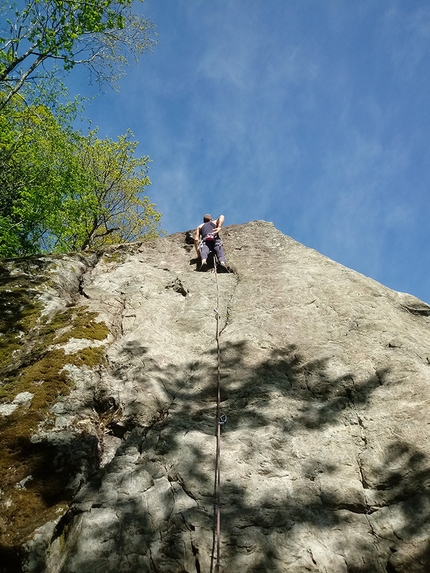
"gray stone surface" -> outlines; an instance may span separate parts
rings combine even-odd
[[[40,528],[26,546],[26,571],[56,573],[214,572],[214,490],[217,362],[215,306],[220,312],[222,411],[229,417],[221,432],[221,570],[278,573],[424,573],[430,570],[430,406],[430,307],[412,296],[396,292],[334,262],[283,235],[270,224],[258,221],[222,230],[227,259],[235,272],[218,275],[219,302],[214,272],[196,272],[193,247],[186,244],[183,233],[146,243],[119,247],[100,256],[64,263],[61,274],[41,297],[50,313],[67,303],[84,304],[110,327],[105,364],[91,370],[70,365],[68,371],[75,383],[74,391],[51,408],[56,424],[35,434],[34,439],[67,440],[84,432],[97,438],[100,468],[87,480],[79,473],[82,484],[68,511],[55,522]]]
[[[27,405],[30,403],[33,397],[33,394],[29,392],[22,392],[17,394],[11,403],[4,403],[0,404],[0,415],[4,416],[8,416],[12,414],[18,407],[18,406]]]

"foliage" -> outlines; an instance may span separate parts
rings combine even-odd
[[[0,109],[4,107],[15,94],[19,92],[26,83],[40,79],[37,74],[55,73],[56,68],[49,68],[48,63],[59,62],[66,72],[76,65],[82,65],[87,68],[91,78],[100,83],[114,83],[123,73],[123,68],[131,55],[135,59],[155,44],[155,33],[153,24],[146,19],[132,12],[132,0],[34,0],[19,4],[1,1],[0,6],[0,88],[4,94],[0,101]]]
[[[145,194],[145,187],[151,183],[147,175],[149,157],[134,158],[137,142],[130,141],[133,134],[129,131],[115,142],[108,138],[99,141],[96,130],[85,137],[81,137],[77,150],[79,165],[86,177],[86,186],[80,186],[73,196],[67,197],[63,203],[63,216],[57,219],[60,225],[55,231],[52,226],[52,234],[55,250],[66,251],[100,247],[109,244],[153,238],[160,234],[159,225],[161,215]]]
[[[159,234],[158,225],[161,216],[145,194],[145,187],[150,184],[147,174],[148,157],[134,158],[137,143],[131,141],[132,133],[121,136],[117,142],[108,139],[99,141],[96,131],[84,136],[58,121],[47,107],[41,105],[25,106],[18,100],[12,100],[15,106],[9,105],[0,112],[0,256],[6,257],[45,252],[61,252],[97,247],[107,244],[154,237]]]
[[[0,254],[5,257],[39,252],[42,239],[49,227],[49,220],[60,207],[65,188],[65,181],[72,183],[74,170],[73,157],[71,153],[73,133],[64,130],[45,106],[27,106],[21,105],[13,108],[9,105],[0,116]]]
[[[35,0],[11,3],[0,0],[0,256],[16,256],[45,252],[63,252],[158,236],[160,215],[144,193],[150,182],[147,175],[149,157],[135,158],[136,143],[129,132],[115,141],[98,139],[96,130],[85,136],[71,128],[83,102],[82,98],[68,100],[64,85],[56,76],[62,69],[66,71],[81,63],[98,82],[113,82],[121,75],[130,55],[136,58],[155,43],[153,25],[147,20],[132,13],[132,0]]]

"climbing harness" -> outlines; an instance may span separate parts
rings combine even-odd
[[[222,246],[222,241],[219,235],[214,235],[210,233],[203,238],[201,238],[198,244],[198,249],[200,252],[202,248],[205,243],[209,245],[210,246],[216,244],[221,244]]]
[[[216,522],[216,530],[215,534],[216,542],[216,552],[215,573],[219,573],[220,569],[220,545],[221,523],[220,491],[221,487],[220,472],[220,457],[221,427],[227,420],[227,416],[221,413],[221,362],[219,321],[220,317],[219,308],[219,291],[217,267],[217,258],[214,254],[214,269],[216,282],[217,304],[216,308],[214,309],[216,321],[217,364],[217,407],[216,411],[217,427],[216,452],[215,490]]]

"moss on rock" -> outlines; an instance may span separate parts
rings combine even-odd
[[[29,403],[21,404],[8,416],[0,415],[0,555],[13,555],[13,547],[19,547],[37,526],[57,517],[63,513],[74,492],[70,486],[78,470],[76,461],[70,454],[74,445],[68,445],[68,452],[62,451],[60,447],[47,441],[31,441],[41,423],[46,423],[52,416],[50,408],[60,397],[68,394],[74,385],[67,373],[66,365],[93,368],[103,362],[105,349],[104,345],[91,346],[68,354],[59,345],[65,344],[72,338],[85,339],[98,342],[106,339],[109,330],[105,323],[97,320],[97,314],[83,306],[75,305],[49,318],[43,315],[43,305],[34,301],[47,277],[30,278],[32,274],[16,271],[14,276],[6,266],[0,265],[0,403],[11,403],[18,394],[29,391],[33,396]],[[87,461],[87,468],[97,462],[97,441],[94,435],[81,434],[75,449],[94,452]]]
[[[54,335],[55,344],[61,344],[65,343],[72,338],[94,340],[103,340],[109,335],[109,330],[105,323],[96,321],[97,313],[87,311],[85,307],[75,307],[68,309],[64,312],[57,315],[49,326],[50,330]],[[66,329],[62,334],[57,335],[58,330],[64,328]]]
[[[21,350],[23,346],[23,337],[35,327],[40,317],[42,306],[40,303],[35,302],[35,295],[38,293],[37,288],[41,281],[35,280],[27,277],[24,273],[13,276],[9,270],[5,265],[0,265],[0,370],[9,364],[13,355]]]

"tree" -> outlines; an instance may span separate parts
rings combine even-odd
[[[69,189],[77,174],[71,152],[73,148],[73,132],[66,131],[45,106],[25,106],[20,101],[18,106],[9,105],[0,115],[0,256],[13,256],[40,252],[41,239],[49,231],[49,220],[61,205],[67,180]]]
[[[0,100],[0,110],[4,107],[16,93],[20,91],[26,83],[37,80],[37,73],[42,69],[44,73],[53,74],[56,68],[47,64],[59,62],[67,72],[76,65],[83,65],[88,69],[90,76],[100,83],[114,83],[123,73],[123,69],[130,55],[136,58],[155,44],[155,33],[153,24],[148,20],[131,12],[132,0],[30,0],[21,6],[0,0],[0,90],[4,92]]]
[[[0,113],[0,256],[17,256],[43,252],[62,252],[100,247],[107,244],[152,238],[160,234],[159,225],[161,215],[145,194],[146,187],[151,183],[147,175],[149,157],[134,158],[137,142],[133,142],[131,131],[116,140],[98,140],[96,130],[86,136],[72,130],[67,124],[59,122],[45,105],[25,106],[18,97]]]
[[[93,131],[86,137],[81,138],[76,149],[82,174],[86,177],[85,185],[76,186],[77,191],[63,201],[61,215],[57,220],[62,223],[55,232],[53,224],[50,238],[56,250],[84,250],[90,248],[97,248],[109,244],[154,238],[160,234],[159,227],[161,216],[145,193],[147,186],[151,184],[147,174],[149,157],[133,157],[138,143],[131,140],[133,134],[129,131],[114,141],[108,138],[101,140],[97,138],[97,132]]]

